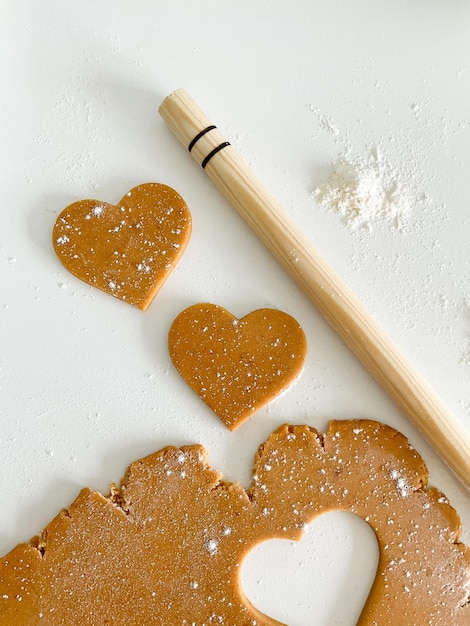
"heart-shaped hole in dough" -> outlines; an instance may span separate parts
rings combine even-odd
[[[259,544],[248,554],[243,563],[241,577],[244,593],[252,604],[264,614],[290,626],[330,626],[336,624],[355,626],[368,596],[376,575],[379,555],[378,542],[372,529],[361,517],[346,511],[331,511],[320,515],[307,526],[303,538],[298,542],[282,539],[273,539]],[[315,563],[315,577],[309,574],[308,564]]]

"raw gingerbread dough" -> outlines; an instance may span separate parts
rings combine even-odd
[[[267,308],[256,310],[239,319],[222,307],[214,304],[204,303],[194,305],[181,312],[174,321],[169,332],[169,352],[174,365],[184,379],[202,400],[210,407],[229,429],[233,430],[290,385],[302,370],[307,350],[305,334],[297,321],[289,315],[276,309]]]
[[[272,626],[280,623],[260,613],[245,597],[240,585],[240,568],[247,553],[258,543],[272,538],[301,539],[303,527],[322,512],[339,509],[353,512],[365,519],[376,533],[380,554],[377,576],[358,623],[362,626],[420,625],[445,626],[467,626],[470,622],[469,586],[470,574],[470,552],[459,540],[460,530],[458,515],[439,491],[426,488],[427,470],[423,460],[400,433],[375,421],[332,421],[325,436],[306,426],[282,426],[260,448],[255,460],[252,486],[246,491],[238,484],[222,482],[221,475],[209,467],[202,446],[170,447],[131,464],[119,488],[114,486],[108,498],[85,488],[68,510],[64,510],[29,544],[20,544],[0,560],[0,626],[117,625],[135,626],[178,625]]]
[[[191,218],[189,210],[183,199],[174,189],[159,183],[146,183],[133,188],[115,205],[93,200],[84,200],[71,204],[62,211],[56,220],[53,231],[53,244],[58,257],[70,272],[87,283],[142,309],[146,310],[169,274],[182,256],[189,240],[191,228]]]

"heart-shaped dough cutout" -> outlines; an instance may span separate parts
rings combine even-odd
[[[234,430],[259,409],[288,387],[301,371],[306,357],[307,347],[305,335],[299,323],[291,316],[277,309],[265,308],[256,310],[239,319],[222,307],[214,304],[204,303],[191,306],[180,313],[174,321],[169,332],[169,352],[174,365],[185,381],[216,414],[230,430]]]
[[[172,188],[159,183],[147,183],[135,187],[128,192],[117,205],[94,200],[82,200],[69,205],[58,216],[53,229],[53,243],[55,251],[63,264],[71,273],[86,282],[114,296],[143,310],[147,309],[154,297],[183,254],[189,240],[191,229],[191,218],[189,210],[183,198]]]

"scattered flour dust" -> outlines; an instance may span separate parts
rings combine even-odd
[[[371,229],[373,220],[386,220],[394,227],[400,230],[404,227],[414,199],[394,168],[381,157],[377,148],[373,147],[365,157],[349,159],[345,156],[340,156],[331,171],[327,181],[316,188],[314,194],[321,204],[334,210],[341,215],[347,224],[352,227],[362,226]]]
[[[462,348],[461,363],[466,365],[470,365],[470,333],[464,339]],[[465,310],[466,314],[465,316],[467,320],[470,319],[470,304],[468,300],[465,300]]]
[[[461,363],[465,365],[470,365],[470,336],[467,336],[464,341],[463,350],[461,358]]]

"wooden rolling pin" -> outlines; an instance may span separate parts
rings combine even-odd
[[[204,170],[209,177],[275,256],[353,352],[435,449],[466,485],[470,488],[470,437],[462,423],[453,415],[423,377],[391,340],[350,290],[302,234],[230,144],[184,89],[179,89],[168,96],[161,104],[159,112],[165,122]]]

